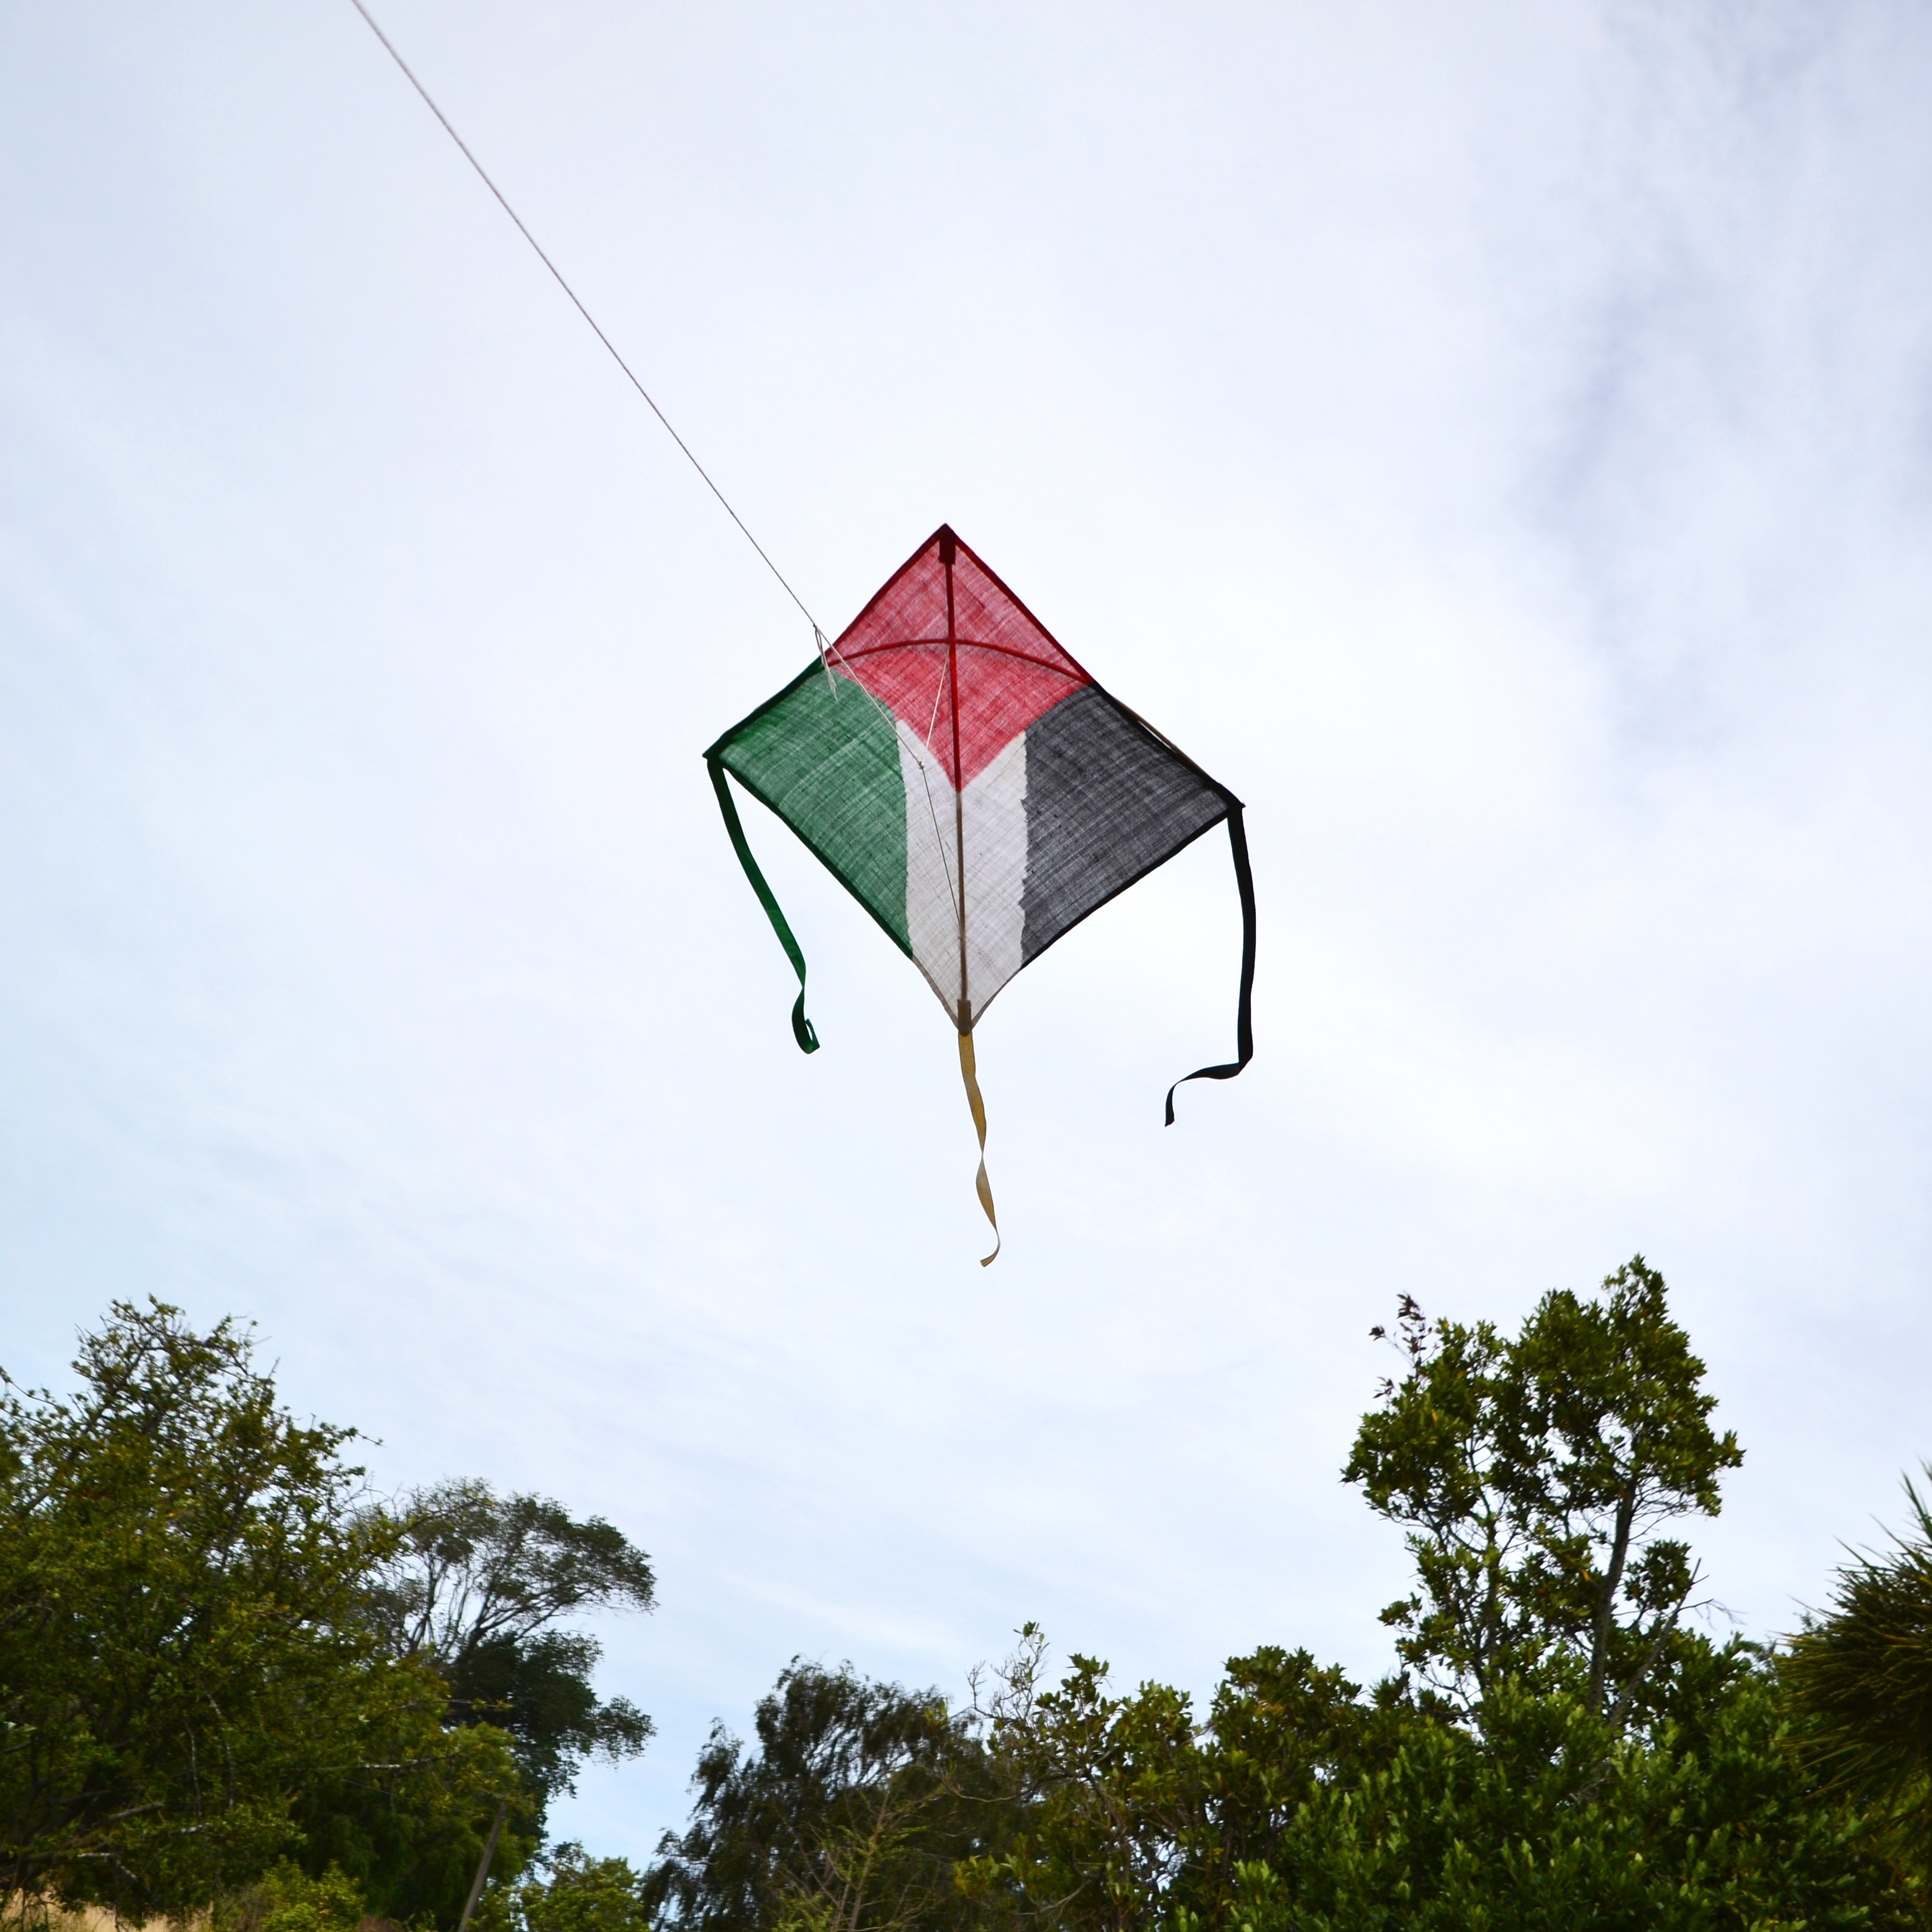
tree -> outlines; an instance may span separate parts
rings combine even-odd
[[[1684,1545],[1658,1534],[1676,1517],[1716,1508],[1718,1475],[1742,1460],[1734,1438],[1712,1431],[1702,1368],[1666,1311],[1662,1280],[1639,1258],[1610,1279],[1600,1301],[1548,1295],[1513,1340],[1486,1324],[1430,1324],[1407,1299],[1400,1326],[1408,1369],[1364,1419],[1348,1474],[1408,1532],[1419,1587],[1390,1612],[1408,1670],[1367,1695],[1302,1654],[1268,1650],[1233,1660],[1203,1722],[1182,1693],[1155,1682],[1116,1695],[1099,1663],[1076,1656],[1057,1688],[1042,1690],[1035,1634],[986,1707],[992,1753],[1013,1808],[1004,1850],[968,1864],[964,1880],[991,1919],[1075,1932],[1694,1932],[1814,1926],[1903,1929],[1924,1924],[1923,1889],[1898,1864],[1871,1811],[1819,1786],[1794,1745],[1793,1722],[1773,1660],[1751,1644],[1715,1645],[1682,1623],[1696,1574]]]
[[[756,1710],[757,1751],[751,1753],[718,1726],[698,1760],[693,1822],[682,1834],[665,1834],[644,1895],[656,1923],[697,1932],[896,1932],[896,1928],[952,1927],[963,1922],[968,1909],[952,1878],[956,1862],[983,1850],[986,1808],[966,1718],[950,1714],[942,1696],[862,1679],[848,1666],[835,1672],[794,1660]]]
[[[1799,1709],[1810,1722],[1807,1754],[1834,1784],[1886,1811],[1922,1872],[1932,1857],[1932,1510],[1909,1478],[1904,1483],[1911,1525],[1884,1553],[1856,1552],[1837,1575],[1830,1609],[1792,1638],[1783,1670]]]
[[[499,1894],[495,1913],[478,1932],[647,1932],[650,1921],[644,1898],[644,1879],[622,1858],[590,1858],[580,1844],[562,1843],[538,1861],[542,1872],[533,1871],[513,1889]]]
[[[367,1901],[356,1886],[338,1868],[329,1867],[319,1876],[311,1876],[290,1860],[279,1861],[259,1879],[218,1899],[208,1916],[208,1932],[353,1932],[368,1916]]]
[[[590,1634],[553,1628],[570,1613],[616,1607],[648,1611],[654,1605],[654,1576],[646,1556],[601,1517],[576,1521],[556,1502],[524,1493],[500,1498],[482,1482],[455,1480],[416,1490],[394,1509],[371,1512],[371,1521],[385,1526],[385,1558],[368,1598],[369,1613],[393,1656],[430,1664],[448,1684],[448,1720],[454,1726],[488,1723],[510,1733],[520,1773],[542,1807],[560,1791],[570,1789],[578,1764],[593,1754],[616,1760],[640,1754],[653,1731],[652,1720],[622,1696],[600,1701],[590,1680],[602,1647]]]
[[[298,1786],[290,1809],[302,1837],[294,1858],[312,1876],[338,1868],[358,1888],[372,1913],[417,1927],[453,1928],[458,1922],[500,1802],[508,1808],[490,1868],[498,1884],[512,1882],[537,1849],[542,1826],[503,1731],[482,1724],[451,1730],[443,1724],[448,1694],[440,1679],[413,1662],[398,1666],[386,1660],[371,1684],[396,1690],[413,1679],[424,1688],[386,1709],[374,1698],[350,1729],[336,1733]]]
[[[1480,1731],[1389,1684],[1364,1700],[1339,1676],[1276,1650],[1232,1661],[1204,1724],[1190,1722],[1184,1696],[1159,1684],[1111,1697],[1100,1666],[1076,1658],[1057,1690],[1023,1696],[1008,1709],[995,1753],[1024,1766],[1008,1851],[968,1866],[964,1879],[992,1925],[1047,1926],[1063,1932],[1765,1932],[1806,1925],[1902,1932],[1922,1924],[1918,1898],[1896,1871],[1869,1819],[1818,1792],[1793,1750],[1774,1674],[1751,1646],[1716,1646],[1692,1635],[1646,1736],[1621,1736],[1572,1692],[1504,1678],[1492,1690]]]
[[[439,1722],[446,1690],[430,1671],[384,1657],[363,1614],[369,1572],[385,1556],[394,1531],[352,1508],[362,1472],[344,1459],[353,1431],[292,1418],[254,1363],[250,1333],[228,1321],[198,1334],[176,1308],[116,1303],[100,1330],[81,1337],[78,1392],[68,1399],[0,1382],[0,1888],[14,1895],[106,1904],[124,1916],[188,1913],[255,1879],[284,1853],[308,1862],[314,1850],[302,1813],[331,1795],[343,1816],[368,1799],[368,1839],[462,1848],[512,1770],[500,1733],[484,1732],[452,1750]]]
[[[1675,1518],[1718,1512],[1720,1474],[1742,1462],[1735,1435],[1712,1430],[1703,1367],[1668,1312],[1665,1281],[1638,1256],[1606,1280],[1597,1300],[1559,1290],[1546,1294],[1514,1340],[1489,1323],[1428,1322],[1412,1298],[1402,1298],[1397,1331],[1407,1366],[1363,1422],[1343,1477],[1361,1486],[1372,1508],[1407,1527],[1420,1588],[1382,1613],[1402,1634],[1398,1654],[1459,1708],[1478,1712],[1498,1682],[1509,1678],[1574,1688],[1587,1711],[1605,1712],[1616,1727],[1640,1717],[1646,1688],[1670,1650],[1699,1579],[1684,1543],[1658,1533]]]
[[[1154,1681],[1117,1691],[1102,1662],[1076,1654],[1053,1682],[1036,1628],[964,1708],[796,1663],[759,1707],[755,1750],[716,1730],[699,1764],[694,1820],[644,1880],[643,1902],[664,1932],[1905,1932],[1926,1924],[1924,1886],[1895,1856],[1883,1808],[1820,1785],[1775,1659],[1741,1640],[1720,1645],[1684,1622],[1697,1571],[1673,1524],[1717,1508],[1719,1478],[1742,1460],[1734,1438],[1713,1430],[1702,1368],[1667,1310],[1663,1281],[1640,1258],[1609,1279],[1600,1298],[1546,1295],[1515,1336],[1402,1312],[1406,1369],[1364,1420],[1348,1473],[1406,1532],[1418,1569],[1415,1593],[1391,1612],[1405,1668],[1366,1692],[1304,1652],[1270,1647],[1232,1660],[1204,1714],[1183,1690]],[[1873,1640],[1932,1633],[1932,1522],[1922,1514],[1909,1564],[1888,1581]],[[1916,1778],[1920,1733],[1896,1712],[1898,1775]]]
[[[963,1885],[997,1918],[1041,1918],[1079,1932],[1124,1932],[1190,1916],[1217,1919],[1243,1862],[1275,1856],[1294,1819],[1326,1784],[1354,1776],[1378,1757],[1389,1726],[1383,1707],[1360,1702],[1358,1689],[1338,1671],[1318,1667],[1309,1653],[1269,1647],[1229,1662],[1206,1723],[1197,1723],[1186,1694],[1155,1682],[1123,1696],[1109,1691],[1106,1664],[1076,1654],[1058,1687],[1042,1688],[1044,1639],[1029,1624],[1015,1654],[996,1672],[992,1696],[974,1709],[985,1727],[992,1784],[1007,1806],[1002,1844],[962,1869]]]
[[[971,1862],[962,1876],[992,1925],[1048,1925],[1058,1932],[1203,1932],[1222,1928],[1250,1932],[1765,1932],[1806,1925],[1902,1932],[1924,1924],[1922,1892],[1898,1869],[1873,1817],[1818,1790],[1796,1751],[1776,1673],[1763,1652],[1742,1642],[1720,1646],[1688,1635],[1644,1736],[1620,1735],[1574,1693],[1504,1678],[1492,1690],[1480,1731],[1390,1683],[1364,1700],[1338,1676],[1276,1651],[1232,1661],[1205,1724],[1189,1722],[1184,1696],[1159,1684],[1111,1697],[1100,1666],[1076,1658],[1058,1690],[1021,1698],[994,1750],[1025,1766],[1006,1852]]]
[[[1129,1697],[1111,1694],[1105,1662],[1076,1653],[1058,1687],[1042,1688],[1045,1638],[1036,1625],[1024,1626],[1018,1648],[996,1673],[992,1697],[974,1713],[985,1729],[1000,1786],[1014,1816],[1009,1843],[994,1852],[980,1853],[964,1874],[970,1894],[1003,1916],[1045,1914],[1058,1924],[1120,1932],[1144,1924],[1211,1835],[1197,1730],[1187,1695],[1165,1685],[1147,1684]]]
[[[1868,1818],[1819,1792],[1794,1752],[1775,1676],[1751,1646],[1715,1646],[1693,1635],[1672,1682],[1684,1718],[1660,1714],[1647,1736],[1618,1736],[1573,1693],[1534,1691],[1518,1678],[1502,1681],[1492,1692],[1484,1731],[1415,1712],[1396,1752],[1380,1770],[1322,1786],[1297,1812],[1270,1858],[1241,1864],[1217,1912],[1174,1918],[1175,1932],[1217,1923],[1252,1932],[1798,1932],[1802,1927],[1906,1932],[1924,1924],[1922,1899],[1897,1870]]]

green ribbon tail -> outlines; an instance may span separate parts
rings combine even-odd
[[[782,945],[797,974],[800,990],[791,1012],[792,1028],[800,1049],[808,1054],[818,1050],[820,1044],[814,1028],[805,1012],[806,962],[801,950],[750,850],[720,760],[711,758],[706,762],[724,824],[736,856]]]

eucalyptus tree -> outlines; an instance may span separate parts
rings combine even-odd
[[[367,1614],[393,1655],[430,1665],[448,1684],[447,1721],[457,1726],[487,1723],[508,1732],[521,1774],[540,1805],[571,1785],[577,1766],[592,1754],[616,1760],[640,1754],[653,1732],[652,1720],[623,1696],[600,1700],[591,1681],[602,1646],[588,1631],[558,1627],[570,1617],[618,1610],[647,1611],[655,1605],[655,1578],[648,1557],[601,1516],[575,1519],[558,1503],[530,1493],[500,1496],[482,1481],[457,1480],[420,1488],[369,1515],[386,1553],[366,1599]]]
[[[752,1748],[717,1726],[698,1760],[692,1820],[683,1833],[665,1834],[642,1894],[656,1924],[684,1932],[952,1932],[981,1917],[954,1881],[958,1862],[986,1852],[1006,1812],[985,1778],[985,1763],[966,1714],[950,1711],[945,1698],[794,1660],[756,1709]]]

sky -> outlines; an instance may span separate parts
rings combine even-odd
[[[1085,665],[1244,798],[1261,910],[1254,1064],[1160,1111],[1168,1082],[1231,1048],[1240,926],[1226,842],[1214,834],[1076,931],[1008,988],[976,1036],[1005,1252],[987,1270],[951,1027],[911,965],[759,807],[746,826],[808,956],[820,1054],[793,1045],[790,973],[730,854],[699,753],[809,660],[811,632],[344,0],[3,0],[0,32],[0,1364],[58,1385],[79,1330],[122,1296],[251,1320],[295,1408],[358,1426],[379,1489],[470,1474],[607,1516],[652,1556],[660,1607],[607,1625],[602,1682],[658,1720],[643,1760],[587,1772],[556,1828],[638,1858],[684,1816],[691,1765],[714,1719],[736,1730],[794,1655],[958,1694],[1028,1618],[1070,1649],[1204,1693],[1226,1657],[1274,1641],[1378,1674],[1402,1551],[1338,1474],[1388,1356],[1367,1334],[1407,1292],[1432,1314],[1515,1323],[1552,1287],[1587,1288],[1638,1250],[1660,1268],[1748,1459],[1694,1539],[1724,1630],[1787,1630],[1929,1455],[1932,689],[1932,14],[1909,4],[777,6],[382,0],[376,16],[820,622],[836,632],[940,521],[950,521]]]

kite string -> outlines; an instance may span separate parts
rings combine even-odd
[[[816,646],[830,681],[832,662],[837,661],[852,682],[890,724],[894,714],[862,682],[763,548],[577,294],[361,0],[350,2],[572,302],[629,381],[812,628]]]
[[[953,866],[948,862],[931,790],[929,775],[924,761],[920,761],[919,768],[934,832],[935,844],[952,904],[956,924],[962,917],[959,891],[955,886]]]
[[[832,663],[836,660],[854,686],[861,692],[889,724],[893,722],[893,712],[859,680],[835,642],[829,638],[627,362],[364,4],[364,0],[350,0],[359,14],[613,358],[777,581],[812,626],[816,647],[830,680]]]
[[[800,597],[762,547],[590,312],[361,0],[350,0],[353,6],[471,166],[680,449],[812,627],[823,654],[828,648],[825,635]]]

